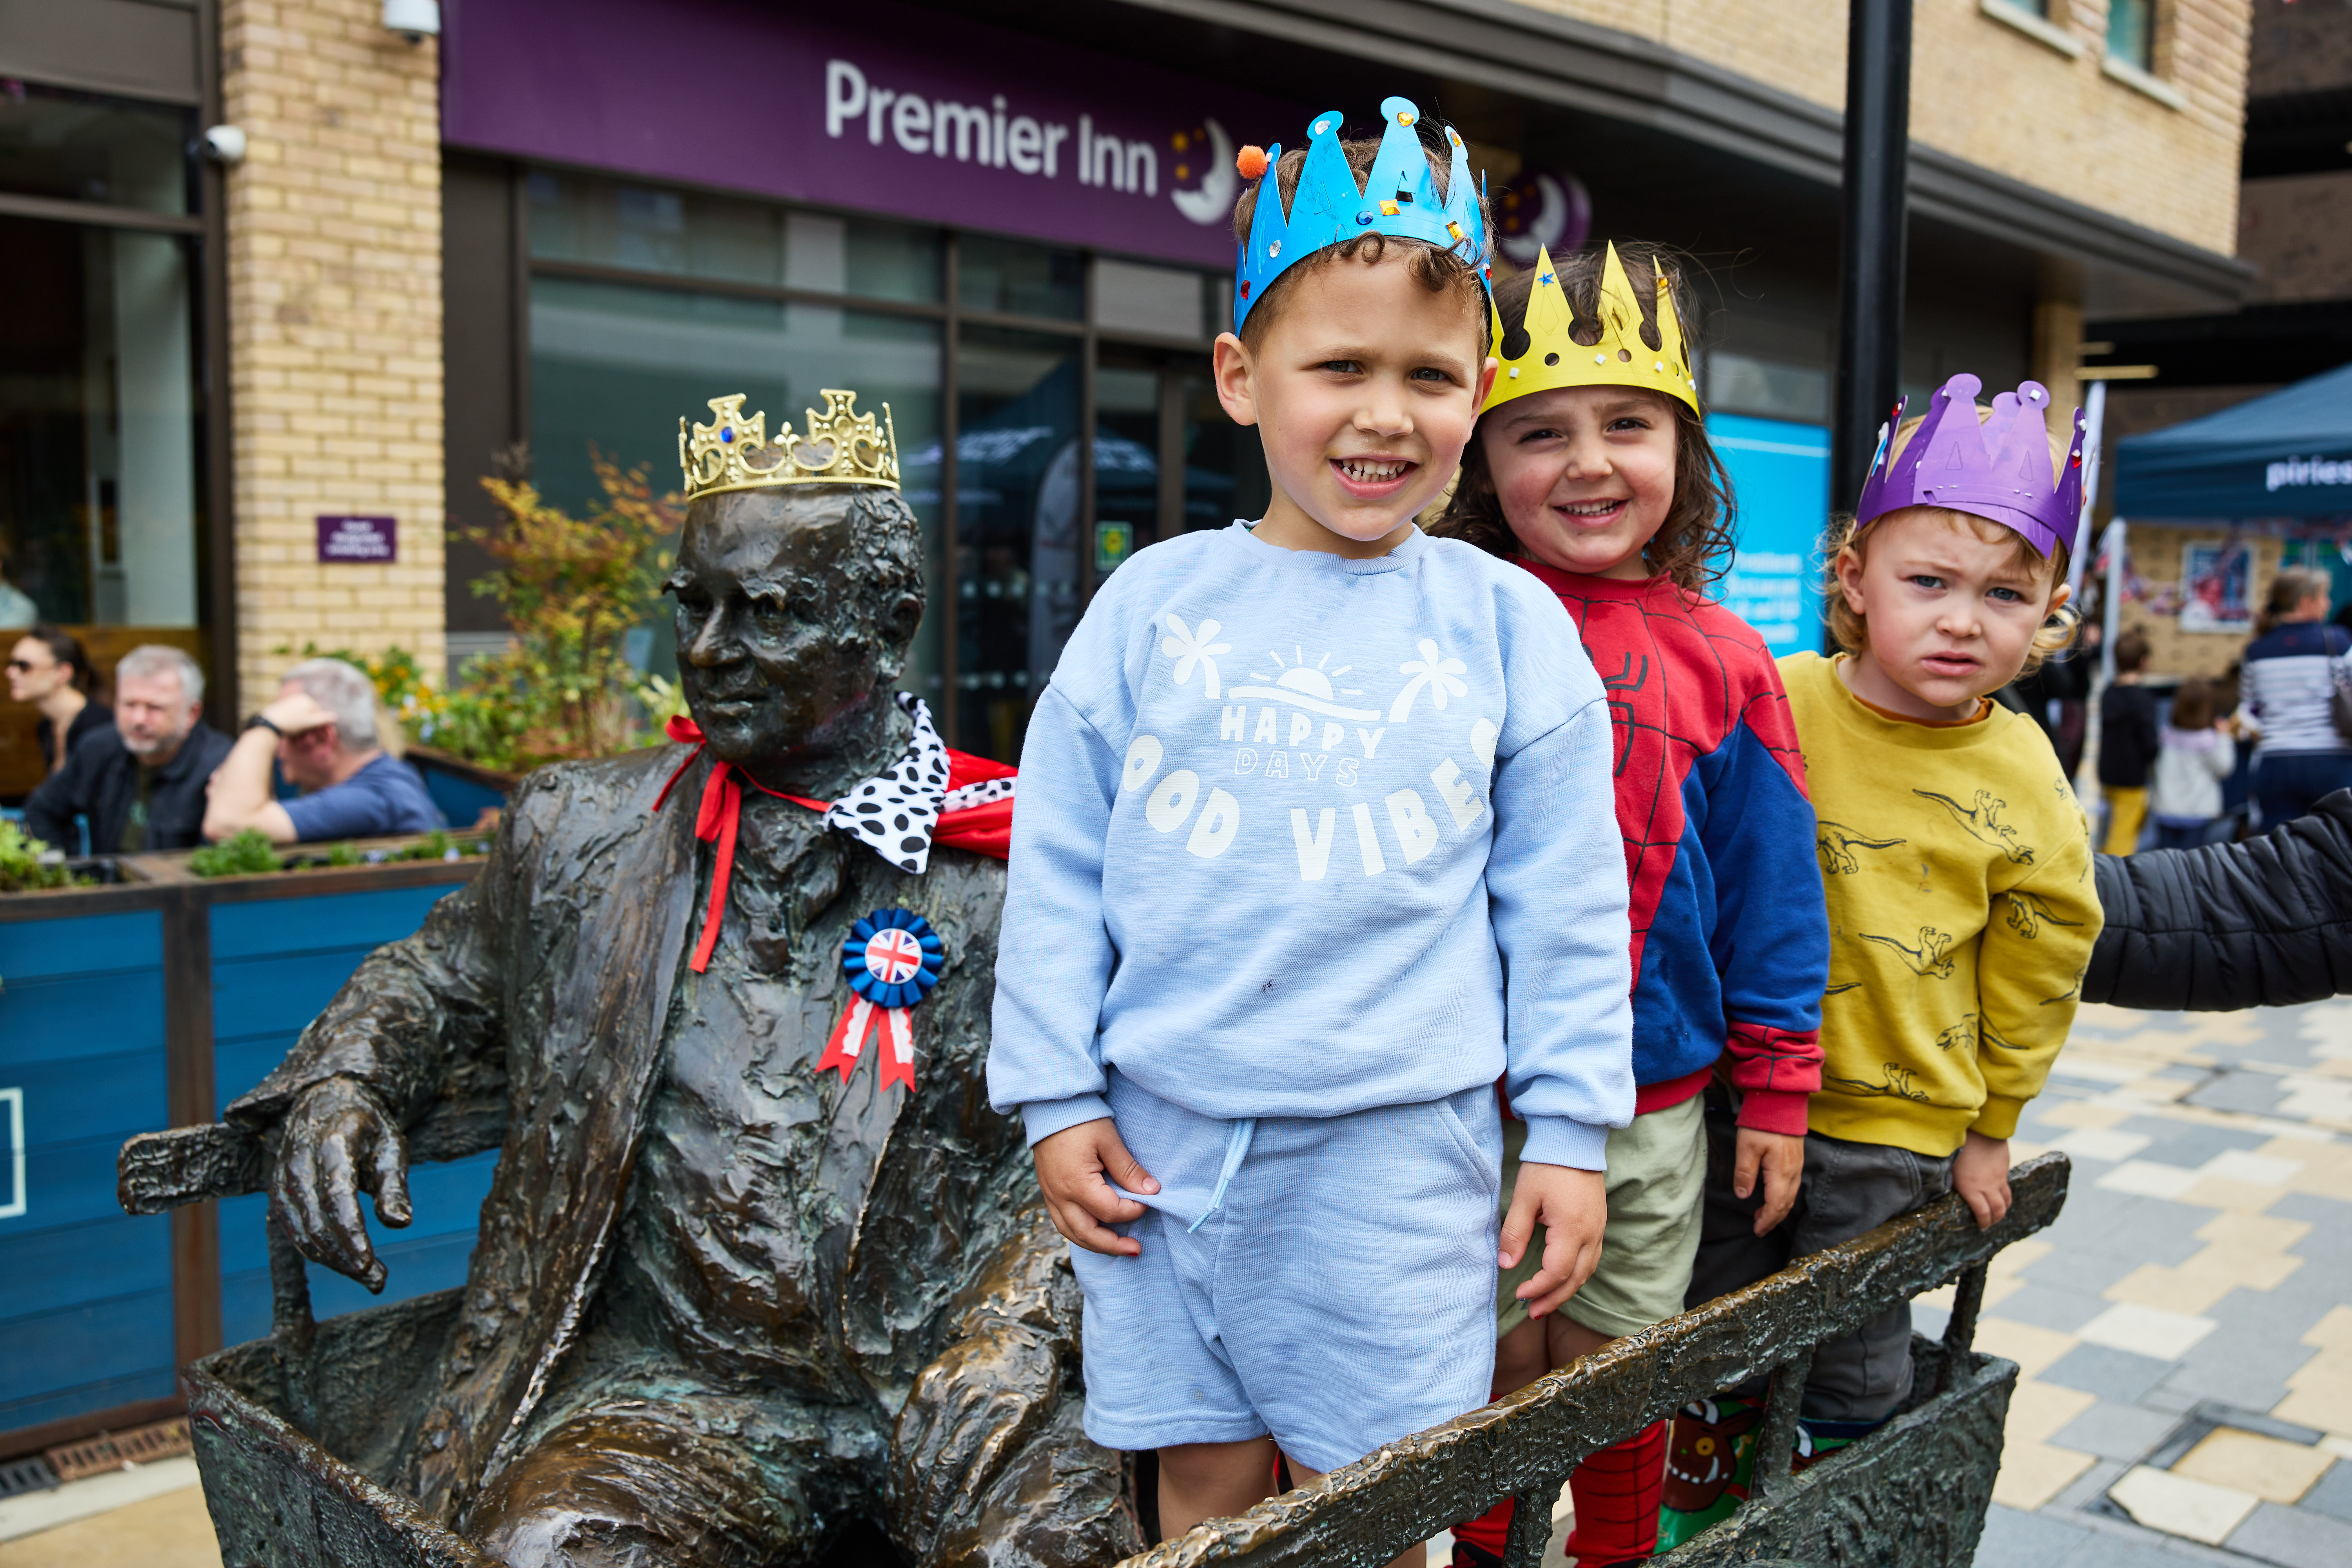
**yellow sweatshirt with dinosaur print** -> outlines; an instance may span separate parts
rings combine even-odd
[[[2084,816],[2042,731],[2029,718],[1997,706],[1976,722],[1940,728],[1885,717],[1857,700],[1839,679],[1836,660],[1803,652],[1779,660],[1805,761],[1832,936],[1832,963],[1822,1017],[1823,1087],[1810,1101],[1812,1131],[1939,1157],[1956,1152],[1970,1130],[1994,1139],[2012,1136],[2024,1102],[2038,1093],[2072,1024],[2091,950],[2102,925]]]

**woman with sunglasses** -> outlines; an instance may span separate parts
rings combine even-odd
[[[36,706],[42,715],[37,729],[49,773],[60,770],[68,752],[84,736],[112,722],[111,710],[88,697],[92,674],[86,652],[77,638],[48,623],[37,624],[16,640],[6,666],[11,699]]]

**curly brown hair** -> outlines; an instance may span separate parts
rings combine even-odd
[[[1730,478],[1707,435],[1702,416],[1681,399],[1648,393],[1673,414],[1676,443],[1675,495],[1665,521],[1643,548],[1643,561],[1653,574],[1665,575],[1686,593],[1700,593],[1728,571],[1735,546],[1737,503]],[[1460,476],[1444,512],[1427,530],[1432,535],[1462,539],[1500,557],[1516,558],[1526,553],[1503,512],[1482,442],[1475,431],[1462,459]],[[1654,291],[1664,283],[1688,343],[1699,316],[1680,258],[1662,245],[1626,240],[1616,247],[1643,315],[1641,335],[1647,347],[1660,348]],[[1572,307],[1571,339],[1590,347],[1601,334],[1598,300],[1607,247],[1596,245],[1555,261],[1555,272]],[[1496,312],[1506,325],[1505,350],[1526,352],[1525,319],[1534,280],[1530,271],[1499,282],[1494,291]]]
[[[1254,353],[1279,313],[1286,285],[1303,273],[1339,260],[1378,265],[1391,244],[1402,249],[1412,278],[1433,294],[1454,293],[1477,309],[1479,335],[1485,337],[1485,293],[1480,270],[1465,241],[1449,249],[1421,240],[1368,232],[1304,258],[1279,274],[1249,309],[1238,335]],[[1304,147],[1287,150],[1265,176],[1245,185],[1236,204],[1233,222],[1237,242],[1247,245],[1257,201],[1271,179],[1279,189],[1284,212],[1290,212],[1307,154]],[[1360,190],[1378,155],[1380,139],[1343,139],[1339,143]],[[1441,200],[1448,197],[1451,157],[1442,156],[1424,133],[1423,142],[1432,170],[1433,188]],[[1493,226],[1482,193],[1473,197],[1479,208],[1483,230],[1491,233]]]

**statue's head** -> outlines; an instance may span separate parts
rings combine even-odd
[[[770,440],[763,414],[743,415],[741,394],[711,400],[712,424],[680,422],[679,452],[689,502],[677,565],[666,584],[676,598],[676,634],[684,695],[712,751],[724,761],[752,765],[833,754],[880,727],[923,610],[920,525],[898,489],[898,462],[888,413],[858,415],[852,392],[826,391],[824,412],[809,409],[803,436],[784,424]]]

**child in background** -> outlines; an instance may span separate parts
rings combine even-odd
[[[2222,784],[2236,769],[2236,748],[2226,719],[2218,718],[2213,684],[2201,678],[2186,680],[2174,696],[2168,721],[2159,731],[2160,752],[2153,773],[2149,804],[2160,848],[2193,847],[2205,843],[2224,809]]]
[[[1262,430],[1273,496],[1264,521],[1169,539],[1136,554],[1097,593],[1037,704],[1024,745],[988,1072],[992,1104],[1024,1115],[1043,1189],[1085,1295],[1086,1432],[1108,1447],[1159,1450],[1159,1518],[1167,1537],[1265,1498],[1280,1451],[1300,1483],[1487,1400],[1502,1140],[1494,1086],[1500,1077],[1529,1129],[1505,1235],[1549,1228],[1535,1294],[1555,1300],[1584,1281],[1601,1246],[1604,1147],[1633,1115],[1625,879],[1609,811],[1611,742],[1606,698],[1559,601],[1530,577],[1466,544],[1422,535],[1412,520],[1454,472],[1488,387],[1485,225],[1460,136],[1446,130],[1450,165],[1423,143],[1413,104],[1390,98],[1379,143],[1343,142],[1336,112],[1317,118],[1305,153],[1244,151],[1236,328],[1216,342],[1214,378],[1228,414]]]
[[[1817,812],[1832,955],[1822,1023],[1823,1089],[1811,1100],[1803,1185],[1791,1218],[1761,1237],[1747,1222],[1757,1204],[1712,1189],[1691,1303],[1734,1290],[1957,1189],[1988,1228],[2010,1208],[2008,1141],[2067,1035],[2102,915],[2092,882],[2088,829],[2045,734],[2027,717],[1995,705],[1989,697],[2066,639],[2064,570],[2080,514],[2080,414],[2071,451],[2045,435],[2046,389],[2030,381],[1979,410],[1977,377],[1961,374],[1935,393],[1929,412],[1883,437],[1854,519],[1831,540],[1831,626],[1843,655],[1794,654],[1780,660]],[[1801,1407],[1799,1457],[1810,1460],[1883,1423],[1909,1396],[1912,1371],[1907,1304],[1815,1351]],[[1753,1423],[1755,1410],[1716,1400],[1675,1427],[1675,1445],[1723,1438],[1704,1426]]]
[[[2102,696],[2097,774],[2107,812],[2104,853],[2126,857],[2136,850],[2147,815],[2149,778],[2158,750],[2156,696],[2142,684],[2150,648],[2145,631],[2135,626],[2117,637],[2115,649],[2116,679]]]
[[[1467,540],[1527,569],[1566,605],[1609,692],[1618,760],[1614,808],[1632,891],[1635,1119],[1608,1139],[1608,1228],[1599,1269],[1559,1310],[1528,1282],[1529,1265],[1505,1272],[1496,1297],[1496,1397],[1682,1310],[1699,1236],[1703,1186],[1713,1178],[1744,1197],[1761,1187],[1758,1228],[1768,1229],[1790,1211],[1802,1168],[1808,1095],[1819,1086],[1818,1020],[1829,954],[1801,760],[1777,667],[1757,631],[1703,594],[1732,549],[1729,483],[1706,436],[1680,328],[1679,279],[1655,247],[1630,243],[1550,260],[1496,289],[1495,353],[1503,362],[1438,533]],[[1582,1462],[1570,1479],[1576,1516],[1567,1552],[1585,1565],[1643,1561],[1656,1548],[1666,1422]],[[1498,1563],[1515,1507],[1508,1500],[1454,1532],[1457,1565]],[[1704,1122],[1713,1103],[1732,1156],[1711,1178]],[[1520,1123],[1506,1122],[1507,1160],[1517,1155]]]

